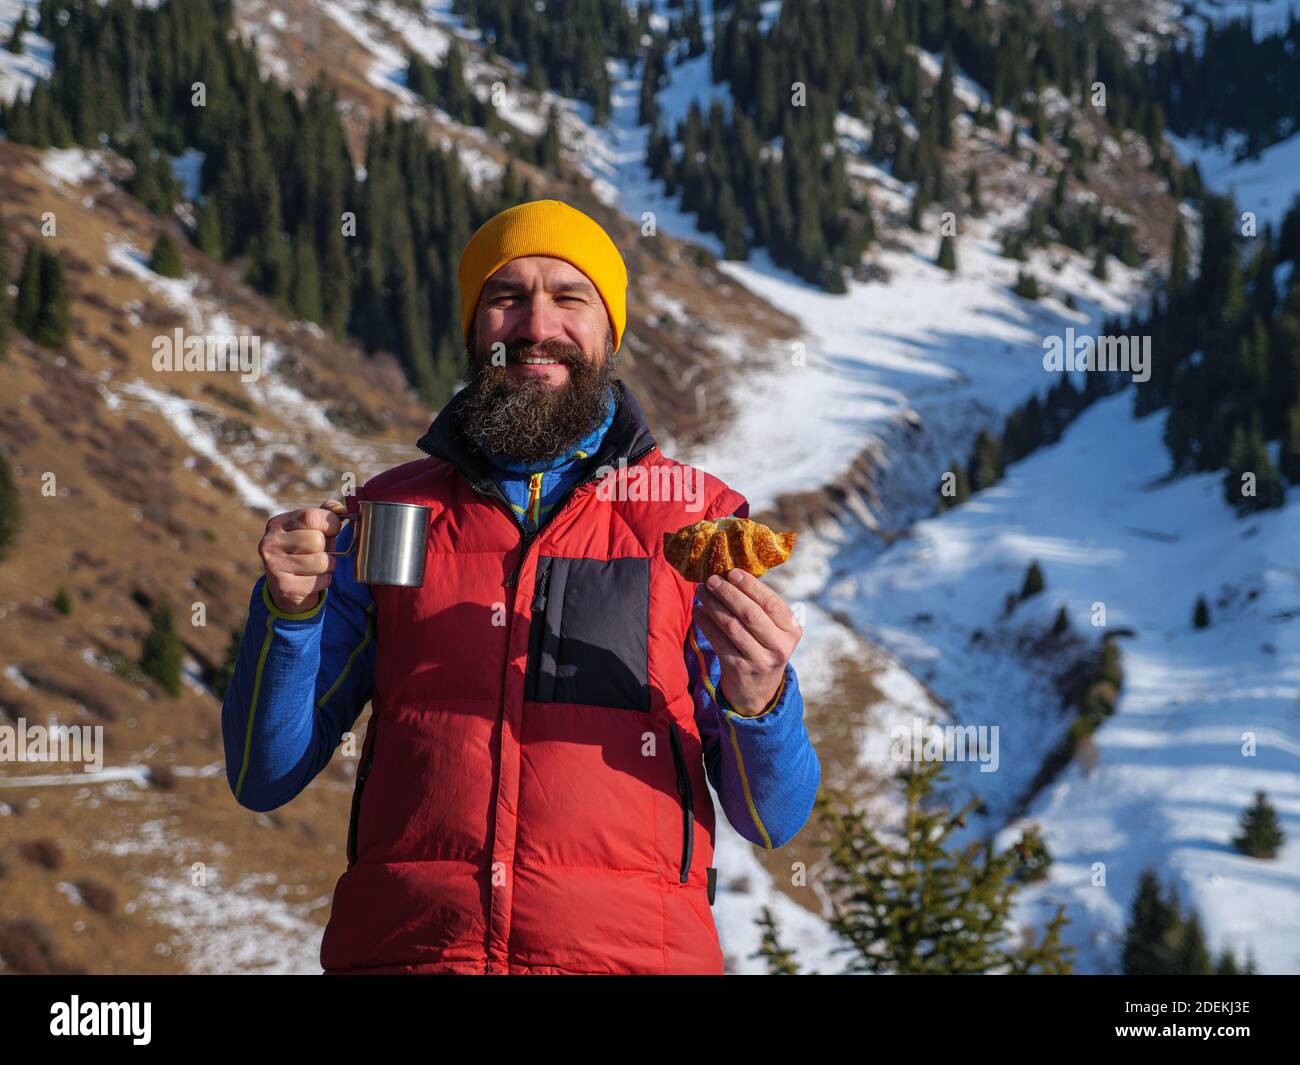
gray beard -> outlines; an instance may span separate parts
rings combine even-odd
[[[554,340],[540,345],[521,341],[507,346],[507,362],[515,352],[536,349],[538,353],[561,360],[569,369],[569,380],[557,388],[541,380],[514,382],[507,377],[507,366],[493,366],[489,352],[476,351],[476,331],[472,331],[466,348],[471,375],[461,413],[461,428],[484,448],[523,462],[550,459],[565,455],[605,418],[608,393],[616,377],[612,330],[608,334],[604,357],[597,362],[584,356],[578,346]]]

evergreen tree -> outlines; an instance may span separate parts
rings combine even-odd
[[[197,247],[206,254],[218,259],[222,258],[221,225],[218,203],[214,198],[209,198],[198,208],[194,241]]]
[[[243,631],[243,624],[236,629],[231,630],[223,661],[210,678],[209,686],[213,691],[217,698],[224,700],[236,668]]]
[[[1064,634],[1070,629],[1068,615],[1064,606],[1062,605],[1055,616],[1051,630],[1051,634],[1058,637]]]
[[[1237,966],[1236,961],[1230,950],[1224,948],[1221,952],[1215,966],[1214,975],[1241,975],[1240,971]]]
[[[1031,825],[1022,830],[1021,838],[1013,848],[1016,861],[1015,877],[1023,883],[1032,883],[1045,879],[1052,862],[1051,854],[1037,826]]]
[[[0,561],[5,560],[16,542],[23,522],[23,512],[17,484],[7,455],[0,450]]]
[[[37,242],[27,246],[19,278],[17,295],[14,303],[13,320],[16,327],[24,333],[30,335],[40,314],[43,300],[41,287],[42,263],[45,254],[43,249]]]
[[[73,608],[73,602],[70,594],[65,586],[60,586],[57,591],[51,603],[59,613],[67,616],[71,615]]]
[[[1107,257],[1105,250],[1099,246],[1096,252],[1092,271],[1093,276],[1103,281],[1108,280]]]
[[[16,56],[24,54],[23,34],[30,29],[28,22],[27,11],[25,7],[20,11],[20,16],[14,27],[7,45],[8,51]]]
[[[1183,925],[1174,961],[1175,971],[1181,975],[1211,975],[1213,971],[1210,953],[1205,941],[1198,913],[1193,911]]]
[[[46,252],[41,256],[40,271],[40,307],[30,333],[32,340],[44,347],[57,348],[66,343],[70,328],[70,303],[61,258],[57,253]]]
[[[1188,282],[1189,258],[1188,237],[1180,214],[1176,217],[1172,242],[1168,288],[1171,294],[1179,294],[1185,289]]]
[[[1003,475],[1003,460],[1000,440],[986,430],[982,430],[976,440],[968,470],[969,483],[971,492],[979,492],[997,483]]]
[[[1210,613],[1207,601],[1203,595],[1197,598],[1194,609],[1193,618],[1193,627],[1197,629],[1202,629],[1207,628],[1210,624]]]
[[[941,512],[959,505],[967,500],[970,495],[970,484],[966,471],[957,460],[953,459],[947,472],[952,475],[952,494],[946,494],[947,478],[942,479],[938,508]]]
[[[1023,601],[1042,592],[1045,587],[1045,580],[1041,569],[1037,561],[1032,561],[1027,569],[1022,585],[1020,597]]]
[[[1300,484],[1300,400],[1288,409],[1280,453],[1280,470],[1291,484]],[[1295,350],[1300,354],[1300,348]]]
[[[12,312],[7,289],[9,276],[7,232],[2,210],[0,213],[0,362],[6,357],[7,353]]]
[[[548,112],[548,119],[543,133],[536,143],[534,158],[536,165],[549,175],[557,175],[560,160],[561,144],[559,111],[556,105],[552,104]]]
[[[161,276],[172,278],[180,278],[183,274],[183,267],[178,246],[168,231],[164,229],[156,240],[151,253],[150,269]]]
[[[1235,429],[1223,483],[1226,500],[1241,516],[1260,510],[1281,507],[1285,500],[1285,491],[1280,477],[1257,427],[1253,427],[1248,431],[1239,423]]]
[[[166,693],[175,699],[180,693],[184,647],[175,631],[172,612],[166,600],[160,600],[150,613],[150,628],[144,639],[138,664],[141,672],[157,681]]]
[[[1276,857],[1277,850],[1283,843],[1285,837],[1276,812],[1263,791],[1257,791],[1254,803],[1243,814],[1241,820],[1241,834],[1233,840],[1235,846],[1242,853],[1254,858],[1269,859]]]
[[[910,762],[898,779],[907,799],[900,837],[879,833],[873,818],[847,801],[818,796],[827,836],[817,842],[828,846],[831,869],[826,883],[831,899],[830,928],[850,944],[837,950],[850,952],[849,972],[881,973],[1069,973],[1072,949],[1060,943],[1060,932],[1067,920],[1062,906],[1047,926],[1041,941],[1012,946],[1007,925],[1019,883],[1016,877],[1017,857],[1013,851],[995,852],[991,837],[956,850],[948,840],[979,801],[973,800],[955,814],[928,801],[936,781],[943,779],[941,762]]]
[[[1148,869],[1141,874],[1138,890],[1134,900],[1122,955],[1122,970],[1124,975],[1169,975],[1176,971],[1175,960],[1180,919],[1176,905],[1166,900],[1154,871]]]
[[[957,272],[957,264],[954,243],[950,235],[945,234],[941,240],[937,258],[937,265],[941,268],[953,273]]]
[[[954,91],[954,64],[951,49],[945,51],[944,59],[936,90],[937,96],[936,106],[938,126],[938,144],[945,149],[953,148],[953,137],[952,128],[958,109]]]
[[[794,959],[793,951],[783,946],[780,942],[774,916],[770,908],[764,905],[756,921],[762,931],[760,946],[750,957],[766,960],[768,975],[799,975],[799,969]]]
[[[1037,300],[1041,294],[1035,276],[1023,270],[1018,273],[1017,282],[1013,290],[1017,296],[1031,300]]]

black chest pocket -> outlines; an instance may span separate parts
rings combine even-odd
[[[649,558],[628,558],[608,560],[539,556],[532,605],[525,699],[541,702],[583,703],[644,712],[651,710],[648,678]]]

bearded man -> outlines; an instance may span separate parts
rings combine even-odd
[[[354,523],[341,524],[338,501],[274,516],[258,546],[265,572],[254,586],[240,651],[222,714],[228,781],[239,804],[261,812],[289,803],[324,767],[369,700],[372,708],[353,792],[346,856],[320,952],[324,973],[587,974],[722,973],[723,955],[711,909],[716,895],[714,787],[731,824],[753,845],[776,849],[794,837],[811,813],[821,777],[790,656],[802,633],[788,605],[760,580],[739,569],[696,586],[663,558],[663,535],[705,517],[748,516],[747,500],[721,480],[662,454],[637,401],[615,371],[626,318],[627,270],[616,246],[596,220],[557,200],[537,200],[504,210],[477,230],[461,255],[459,277],[469,382],[444,406],[417,445],[428,456],[385,471],[363,485],[356,498],[429,507],[425,577],[419,588],[360,583],[352,559],[326,554],[349,549]],[[672,473],[669,483],[700,488],[654,497],[610,490],[615,470]]]

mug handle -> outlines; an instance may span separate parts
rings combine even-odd
[[[339,517],[342,523],[339,536],[348,522],[357,519],[360,515],[346,511],[346,504],[341,504],[345,509],[341,511],[336,510],[332,507],[323,507]],[[357,545],[357,539],[355,535],[347,551],[326,551],[327,556],[338,557],[348,557],[352,555]]]

